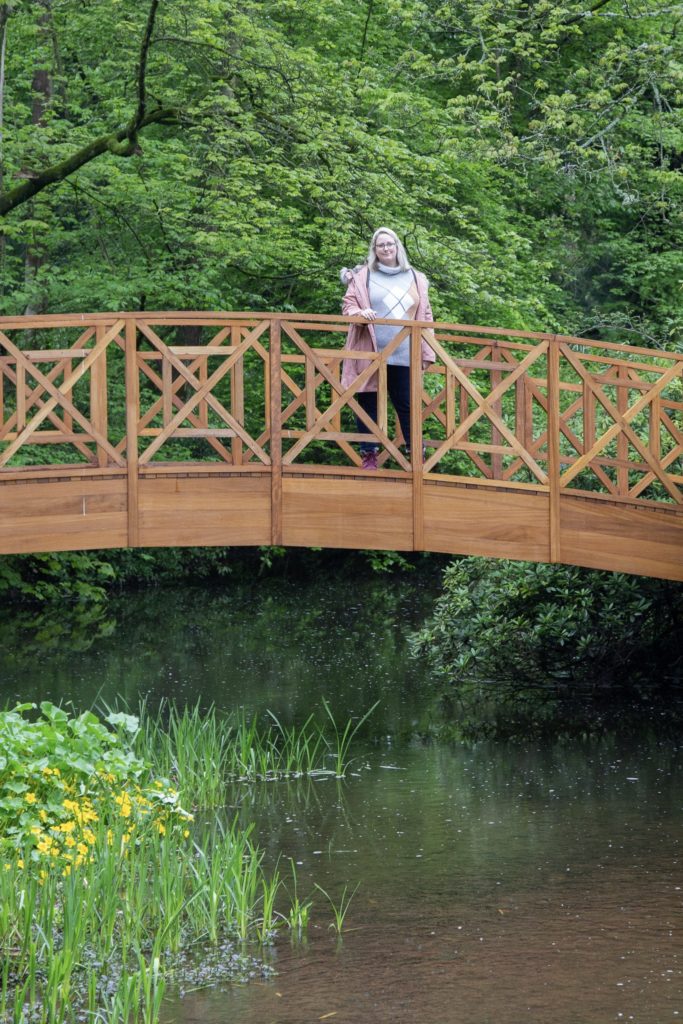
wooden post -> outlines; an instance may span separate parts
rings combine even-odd
[[[560,514],[560,405],[559,342],[555,336],[549,342],[547,357],[547,388],[548,416],[547,424],[549,505],[549,563],[555,563],[561,561],[560,531],[561,527]]]
[[[281,370],[281,324],[279,319],[272,319],[270,327],[270,438],[271,470],[271,545],[281,545],[283,533],[282,522],[282,443]]]
[[[628,440],[622,429],[617,437],[617,456],[619,463],[617,470],[618,493],[620,497],[627,497],[629,492],[628,457]],[[616,403],[619,413],[624,414],[628,409],[628,389],[625,385],[628,380],[628,368],[619,364],[617,368],[617,375],[619,383],[617,387]]]
[[[139,382],[136,345],[136,321],[132,318],[126,318],[125,335],[126,416],[127,493],[128,517],[128,546],[135,547],[139,545],[138,454]]]
[[[26,425],[26,373],[24,365],[17,362],[16,367],[16,432],[17,436],[22,432]]]
[[[232,414],[242,427],[245,423],[244,396],[244,359],[242,356],[230,371],[230,382],[232,405]],[[243,465],[243,440],[236,435],[232,440],[231,448],[233,465]],[[231,347],[236,348],[240,343],[240,325],[234,322],[231,327]]]
[[[108,438],[108,406],[107,383],[107,354],[105,349],[92,365],[90,373],[90,403],[91,421],[95,429],[106,438]],[[97,444],[97,465],[104,468],[108,461],[106,452],[102,450],[101,446]],[[105,332],[104,324],[97,324],[96,329],[96,343],[101,340]]]
[[[413,550],[424,550],[424,514],[423,491],[423,464],[422,397],[422,360],[421,329],[414,326],[411,329],[410,380],[411,403],[410,407],[411,439],[412,492],[413,518]]]
[[[497,452],[493,452],[491,458],[492,478],[499,481],[502,477],[502,455]],[[501,383],[502,377],[501,371],[497,369],[493,369],[490,374],[491,392]],[[504,440],[498,428],[492,425],[492,445],[501,445]],[[492,403],[492,409],[500,418],[502,415],[502,401],[499,399]],[[492,361],[499,361],[500,358],[498,345],[494,339],[492,346]]]

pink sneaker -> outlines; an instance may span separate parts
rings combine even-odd
[[[364,470],[378,470],[378,450],[371,450],[362,453],[362,461],[361,468]]]

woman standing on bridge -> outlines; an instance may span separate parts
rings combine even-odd
[[[428,283],[425,276],[411,267],[404,247],[393,230],[381,227],[374,232],[369,248],[367,264],[346,273],[347,288],[342,307],[343,315],[364,317],[368,323],[350,324],[346,347],[360,351],[383,351],[402,328],[388,324],[373,324],[376,319],[384,319],[432,321],[433,317],[428,295]],[[410,450],[410,339],[408,335],[387,358],[387,388],[398,417],[408,454]],[[359,405],[376,423],[378,376],[375,372],[356,395]],[[347,359],[343,363],[341,384],[347,389],[368,365],[368,361]],[[379,448],[375,440],[360,444],[363,469],[377,469]],[[434,351],[422,338],[422,369],[435,360]],[[369,428],[357,417],[358,433],[370,433]]]

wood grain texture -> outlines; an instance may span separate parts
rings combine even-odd
[[[410,479],[385,481],[360,473],[355,478],[331,479],[324,477],[298,477],[287,476],[283,477],[283,544],[295,546],[318,546],[338,548],[372,548],[404,551],[413,549],[413,506]]]
[[[175,477],[167,476],[141,480],[139,490],[139,537],[141,546],[201,546],[232,545],[257,546],[271,544],[271,483],[269,475],[260,474],[247,477],[232,475],[224,477]]]

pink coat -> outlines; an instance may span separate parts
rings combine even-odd
[[[342,303],[342,313],[346,316],[357,316],[370,305],[368,289],[368,268],[364,267],[353,274]],[[355,323],[349,325],[346,348],[361,351],[378,351],[373,323]],[[433,321],[433,316],[428,296],[428,281],[423,273],[415,271],[419,299],[415,319],[419,321]],[[342,368],[341,384],[344,389],[348,388],[362,371],[368,367],[368,361],[345,359]],[[430,363],[435,362],[435,354],[423,337],[422,342],[422,357],[423,369]],[[377,374],[373,374],[360,391],[377,391]]]

